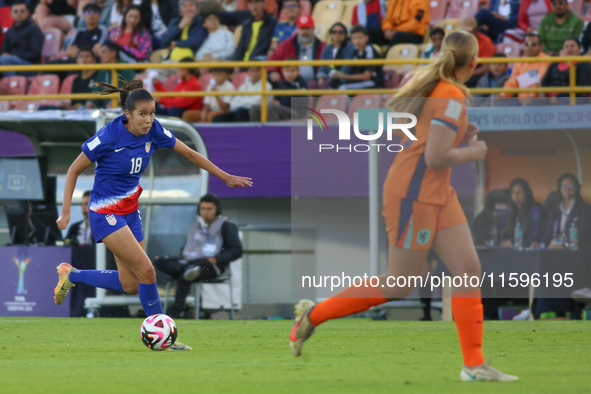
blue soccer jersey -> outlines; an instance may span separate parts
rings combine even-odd
[[[89,209],[97,213],[125,215],[138,210],[138,199],[143,190],[140,185],[140,178],[149,161],[152,154],[160,147],[171,148],[175,147],[176,139],[171,131],[162,127],[156,119],[149,132],[145,135],[139,137],[132,134],[124,125],[127,120],[126,116],[122,115],[110,122],[95,135],[86,141],[81,148],[89,160],[96,163],[94,183],[89,202]]]

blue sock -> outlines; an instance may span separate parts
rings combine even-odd
[[[69,280],[74,284],[81,283],[100,288],[116,290],[122,293],[124,292],[120,281],[118,271],[108,270],[79,270],[73,269],[69,275]]]
[[[156,314],[162,314],[163,311],[156,283],[150,284],[145,284],[139,283],[138,291],[140,300],[146,316],[150,316]]]

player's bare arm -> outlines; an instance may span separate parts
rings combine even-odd
[[[68,170],[64,190],[62,212],[57,221],[58,228],[61,230],[65,230],[68,226],[70,219],[70,212],[72,196],[76,185],[77,179],[81,173],[87,169],[92,163],[88,158],[85,153],[82,152],[71,165]]]

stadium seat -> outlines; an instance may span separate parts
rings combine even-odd
[[[393,89],[397,87],[398,85],[399,80],[399,76],[396,70],[386,70],[385,68],[384,73],[385,87],[389,89]]]
[[[70,75],[64,79],[64,80],[61,85],[59,92],[61,94],[71,94],[72,92],[73,81],[75,80],[78,75],[74,74],[75,75]],[[57,106],[61,106],[62,105],[71,103],[71,99],[63,99],[61,100],[53,100]]]
[[[207,90],[208,87],[211,79],[212,79],[213,76],[212,73],[206,73],[208,74],[204,74],[199,77],[199,82],[203,91]]]
[[[5,7],[0,7],[0,27],[2,27],[3,32],[5,32],[12,26],[13,22],[13,20],[11,16],[11,9],[10,5]]]
[[[35,101],[27,100],[21,100],[23,101],[19,101],[15,106],[15,109],[19,111],[33,111],[38,110],[39,106],[49,104],[48,100],[43,101],[39,100],[33,100]]]
[[[168,91],[173,91],[174,87],[180,82],[181,78],[179,74],[174,74],[169,76],[163,84],[165,89]]]
[[[448,34],[458,29],[460,24],[460,20],[458,19],[444,19],[435,23],[434,27],[438,27],[442,28],[445,32],[447,34]]]
[[[328,32],[330,26],[320,23],[320,24],[315,22],[315,31],[314,31],[317,38],[327,43],[328,44],[332,44],[332,42],[329,37],[330,35]]]
[[[433,25],[437,22],[445,18],[445,16],[448,4],[447,0],[430,0],[430,24]]]
[[[344,95],[332,95],[330,96],[321,96],[316,103],[315,110],[319,112],[322,109],[334,109],[339,110],[346,113],[348,109],[349,100],[348,96]]]
[[[359,95],[354,97],[351,103],[348,115],[350,119],[353,119],[354,114],[358,109],[363,108],[382,108],[382,97],[379,95]]]
[[[353,13],[355,6],[359,4],[360,0],[347,0],[343,1],[344,5],[344,9],[343,14],[341,21],[345,26],[350,27],[352,26],[352,21]]]
[[[421,44],[417,45],[417,49],[420,57],[420,53],[421,55],[430,44],[426,43]]]
[[[60,80],[58,76],[51,74],[46,75],[41,75],[34,77],[28,92],[28,95],[53,94],[58,94],[60,86]]]
[[[399,44],[391,47],[386,55],[386,59],[414,59],[418,58],[418,49],[416,45],[412,44]],[[415,66],[412,64],[388,64],[384,66],[384,70],[390,70],[392,69],[401,72],[412,70]]]
[[[521,49],[520,44],[513,42],[511,43],[500,43],[495,45],[497,54],[498,53],[504,53],[507,57],[511,58],[512,57],[520,57],[521,55]]]
[[[473,16],[479,11],[480,5],[478,0],[451,0],[449,7],[446,14],[447,19],[451,18],[455,18],[459,19],[463,18],[467,16]]]
[[[311,15],[312,8],[311,4],[309,0],[301,0],[300,3],[301,11],[301,15]],[[282,22],[286,21],[287,18],[286,18],[285,14],[284,9],[282,9],[279,17],[279,21]]]
[[[244,83],[245,78],[248,76],[248,72],[242,72],[238,73],[235,73],[233,78],[232,81],[233,84],[237,90],[238,90],[240,86]]]
[[[584,13],[584,0],[567,0],[569,9],[576,15],[583,15]]]
[[[42,52],[42,56],[44,60],[48,60],[53,55],[61,51],[63,40],[63,34],[61,30],[56,28],[49,28],[43,30],[44,37],[44,42]]]
[[[322,0],[317,2],[312,12],[312,16],[315,24],[322,24],[328,27],[332,26],[336,22],[338,22],[342,20],[344,9],[344,2],[339,0]]]
[[[8,111],[10,108],[10,102],[6,101],[0,101],[0,112]]]
[[[22,76],[8,76],[10,77],[5,77],[0,80],[0,91],[2,91],[9,95],[25,95],[27,91],[28,82],[26,78]],[[10,104],[13,108],[21,101],[11,101]]]
[[[235,44],[237,47],[240,40],[242,30],[242,26],[240,24],[239,27],[238,25],[234,31],[233,35],[234,35]]]

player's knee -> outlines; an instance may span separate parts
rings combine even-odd
[[[124,293],[132,295],[138,294],[138,289],[139,283],[135,282],[134,283],[130,282],[128,283],[122,283],[122,288],[124,292]]]
[[[145,265],[140,271],[138,276],[141,283],[149,284],[157,282],[156,281],[156,272],[154,268],[150,263],[149,265]]]

